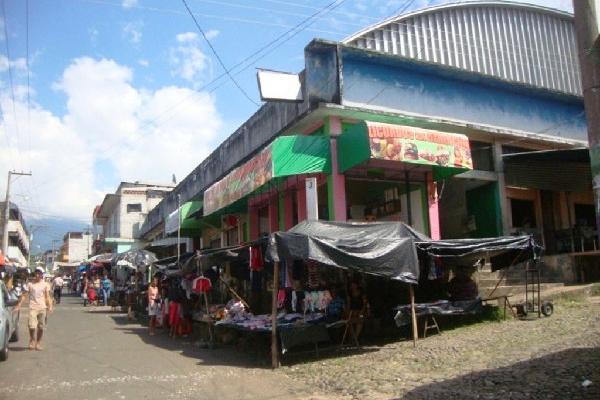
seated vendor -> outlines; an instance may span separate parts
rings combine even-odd
[[[348,302],[347,304],[349,308],[348,318],[353,325],[356,337],[359,337],[363,328],[364,320],[370,313],[370,306],[366,294],[358,281],[351,281],[348,294]]]
[[[343,316],[345,306],[345,302],[343,298],[339,294],[339,292],[337,288],[334,287],[330,289],[330,293],[332,298],[326,310],[327,314],[327,319],[331,322],[340,320]]]
[[[450,301],[460,301],[473,300],[478,297],[478,289],[476,283],[472,279],[468,271],[464,269],[456,269],[454,278],[449,282],[449,289],[448,287],[449,297]]]

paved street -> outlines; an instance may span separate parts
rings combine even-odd
[[[21,318],[20,341],[12,344],[8,362],[0,364],[0,399],[168,399],[172,398],[183,399],[294,399],[299,386],[289,379],[266,369],[244,367],[233,352],[202,350],[183,339],[172,340],[163,334],[152,337],[148,336],[144,327],[136,323],[127,322],[126,316],[103,308],[83,308],[78,298],[66,297],[49,318],[44,352],[27,350],[28,338],[25,316]]]

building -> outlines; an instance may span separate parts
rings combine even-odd
[[[107,194],[101,205],[95,208],[93,216],[94,229],[101,228],[97,231],[94,231],[93,254],[98,254],[107,252],[118,253],[140,247],[142,243],[139,239],[140,235],[140,228],[148,213],[174,188],[170,185],[159,185],[136,182],[121,182],[114,194]]]
[[[29,254],[29,233],[26,227],[25,221],[21,212],[16,204],[11,202],[10,206],[8,228],[8,232],[9,238],[7,256],[9,262],[23,267],[27,266],[27,262]],[[0,217],[0,226],[4,226],[4,211]],[[0,210],[4,210],[6,202],[0,202]],[[3,233],[0,229],[0,241],[1,243]]]
[[[63,237],[63,243],[60,249],[60,261],[66,263],[79,263],[89,258],[91,252],[93,237],[91,232],[67,232]]]
[[[43,253],[42,258],[42,262],[44,266],[47,271],[52,271],[55,261],[58,262],[58,251],[56,250],[47,250]]]
[[[188,235],[200,237],[200,247],[224,246],[256,238],[265,233],[287,229],[307,217],[307,200],[322,220],[401,220],[433,238],[487,237],[523,232],[534,234],[550,254],[586,253],[598,247],[593,198],[581,84],[572,14],[543,7],[513,2],[483,1],[443,5],[396,16],[361,31],[340,43],[314,39],[305,49],[305,69],[299,74],[303,97],[301,102],[268,101],[151,211],[141,229],[142,238],[165,229],[169,216],[177,215],[190,225]],[[202,202],[201,209],[190,213],[178,212],[195,203]]]

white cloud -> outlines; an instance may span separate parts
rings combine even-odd
[[[181,33],[176,35],[176,38],[177,42],[182,43],[191,42],[195,42],[197,41],[199,37],[197,33],[193,32],[184,32],[186,33]]]
[[[134,7],[138,5],[138,0],[123,0],[122,3],[122,7],[125,8],[129,8]]]
[[[211,29],[206,32],[205,33],[206,37],[210,40],[215,39],[220,33],[220,31],[215,29]]]
[[[167,183],[174,172],[178,178],[186,176],[209,152],[217,140],[216,134],[221,131],[222,121],[212,96],[206,93],[195,93],[190,89],[172,86],[149,91],[132,85],[133,73],[131,69],[112,60],[84,57],[72,61],[54,87],[66,95],[66,113],[60,117],[32,102],[29,125],[20,121],[27,121],[27,104],[25,99],[17,99],[15,106],[20,128],[20,144],[17,136],[12,112],[5,113],[0,123],[0,136],[7,134],[8,146],[3,142],[3,155],[0,159],[0,171],[12,168],[32,170],[34,177],[30,184],[21,179],[19,183],[29,190],[39,206],[38,212],[68,217],[89,219],[94,206],[101,202],[104,192],[115,190],[119,180],[142,180]],[[96,169],[99,161],[117,173],[117,179],[106,188],[105,171]],[[12,103],[6,91],[0,91],[0,101],[4,110],[12,110]],[[26,124],[35,136],[30,145],[26,145]],[[0,191],[6,183],[6,177],[0,177]]]
[[[202,75],[206,73],[210,66],[210,59],[201,51],[199,36],[193,32],[187,32],[176,35],[177,46],[170,48],[170,54],[169,61],[172,67],[171,75],[179,77],[191,83],[196,87],[202,82]]]
[[[138,62],[139,65],[144,67],[148,67],[149,65],[149,61],[145,59],[139,59]]]
[[[7,57],[3,55],[0,55],[0,73],[7,71],[10,65],[11,69],[16,71],[23,72],[27,70],[27,66],[25,58],[20,58],[14,59],[9,61]]]
[[[141,31],[143,27],[143,21],[136,21],[134,22],[130,22],[124,25],[123,30],[124,35],[131,43],[135,45],[140,43],[142,38],[142,33]]]

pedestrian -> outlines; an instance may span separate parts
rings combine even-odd
[[[90,286],[89,280],[86,274],[84,273],[82,277],[81,286],[81,295],[83,299],[83,307],[87,306],[88,298],[88,290]]]
[[[53,280],[52,284],[54,299],[56,304],[59,304],[61,300],[62,293],[62,289],[64,284],[64,281],[60,275],[59,275]]]
[[[154,276],[152,281],[148,288],[148,311],[150,319],[149,324],[149,333],[151,336],[155,335],[155,330],[157,318],[161,312],[160,307],[160,297],[158,283],[158,277]]]
[[[104,306],[107,306],[109,301],[110,296],[112,291],[112,282],[108,276],[107,273],[105,273],[101,282],[101,287],[103,295],[103,300]]]
[[[43,279],[44,270],[39,266],[35,271],[34,281],[27,284],[24,289],[26,293],[20,297],[18,302],[13,311],[15,313],[19,311],[26,294],[29,298],[29,316],[28,323],[30,338],[29,349],[43,350],[41,343],[46,324],[47,313],[52,313],[53,309],[48,286]]]

